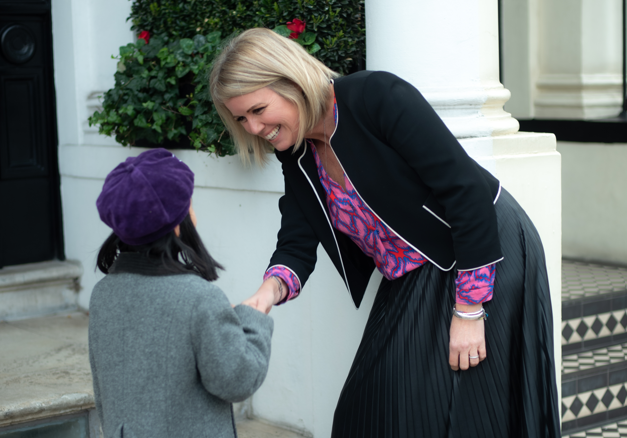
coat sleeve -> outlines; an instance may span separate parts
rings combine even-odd
[[[375,72],[367,78],[363,92],[364,106],[371,128],[379,139],[397,152],[410,165],[420,178],[430,189],[438,202],[444,209],[447,222],[451,228],[458,269],[469,270],[490,264],[502,259],[492,192],[480,166],[469,156],[430,105],[416,88],[391,73]],[[476,253],[490,254],[486,260],[477,260]]]
[[[210,292],[195,303],[191,323],[192,339],[197,366],[203,384],[209,393],[228,402],[239,402],[249,397],[262,385],[267,373],[271,349],[271,338],[273,330],[273,321],[271,317],[248,306],[240,305],[233,308],[222,291],[212,284]]]
[[[93,354],[91,346],[92,342],[92,332],[93,331],[89,330],[89,358],[92,376],[92,381],[93,385],[94,395],[96,410],[98,417],[103,428],[104,426],[104,412],[103,412],[101,395],[99,383],[99,375],[96,367],[96,363]]]
[[[302,289],[315,267],[317,256],[317,248],[320,242],[309,222],[299,205],[292,188],[286,181],[285,194],[279,201],[279,207],[281,214],[281,226],[278,233],[276,249],[271,258],[269,266],[285,266],[295,273]]]

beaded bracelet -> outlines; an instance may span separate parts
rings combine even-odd
[[[483,307],[479,310],[475,312],[466,312],[458,311],[454,305],[453,310],[453,315],[458,318],[466,320],[478,320],[483,319],[483,320],[487,319],[488,315]]]

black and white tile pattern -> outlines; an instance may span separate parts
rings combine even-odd
[[[618,310],[569,319],[562,318],[562,345],[574,344],[615,335],[621,335],[627,333],[627,309],[623,308]],[[582,312],[593,310],[585,303],[581,303]],[[627,305],[627,301],[622,297],[621,306]],[[563,305],[563,314],[566,313]]]
[[[627,267],[616,267],[564,260],[562,266],[562,384],[562,436],[572,438],[605,437],[627,438]]]
[[[595,428],[572,434],[568,435],[563,435],[563,438],[622,438],[627,437],[627,420],[611,424],[606,425],[602,427]]]
[[[562,422],[565,427],[568,422],[581,419],[597,414],[601,414],[605,420],[604,413],[626,407],[627,396],[626,382],[613,385],[599,388],[594,390],[581,392],[576,394],[562,397]]]
[[[582,352],[577,354],[565,355],[562,356],[562,374],[564,377],[568,374],[600,367],[622,362],[627,361],[627,343],[615,345],[600,349]]]
[[[627,267],[616,267],[575,261],[563,260],[562,265],[562,301],[586,297],[596,296],[610,292],[627,291]]]

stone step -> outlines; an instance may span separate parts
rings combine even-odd
[[[562,266],[562,322],[561,326],[562,340],[562,350],[564,355],[600,348],[606,346],[618,344],[627,341],[627,268],[623,267],[606,266],[589,263],[570,261],[564,260]]]
[[[69,261],[49,261],[47,262],[5,267],[0,270],[0,321],[14,320],[42,316],[62,312],[69,312],[77,309],[77,293],[80,287],[79,282],[82,271],[81,263]]]
[[[627,437],[627,364],[627,268],[564,260],[562,266],[562,433],[564,437],[580,438],[589,437]]]
[[[562,433],[565,434],[585,430],[621,420],[627,419],[627,343],[621,344],[564,356],[562,360]]]
[[[567,435],[561,435],[565,438],[622,438],[627,437],[627,420],[608,424],[601,427],[598,427]]]

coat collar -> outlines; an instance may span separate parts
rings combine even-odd
[[[136,252],[121,252],[108,272],[112,274],[129,273],[150,276],[159,276],[182,275],[192,274],[199,275],[197,272],[191,270],[187,271],[174,271],[167,268],[162,262],[160,258],[154,257],[149,257]]]

